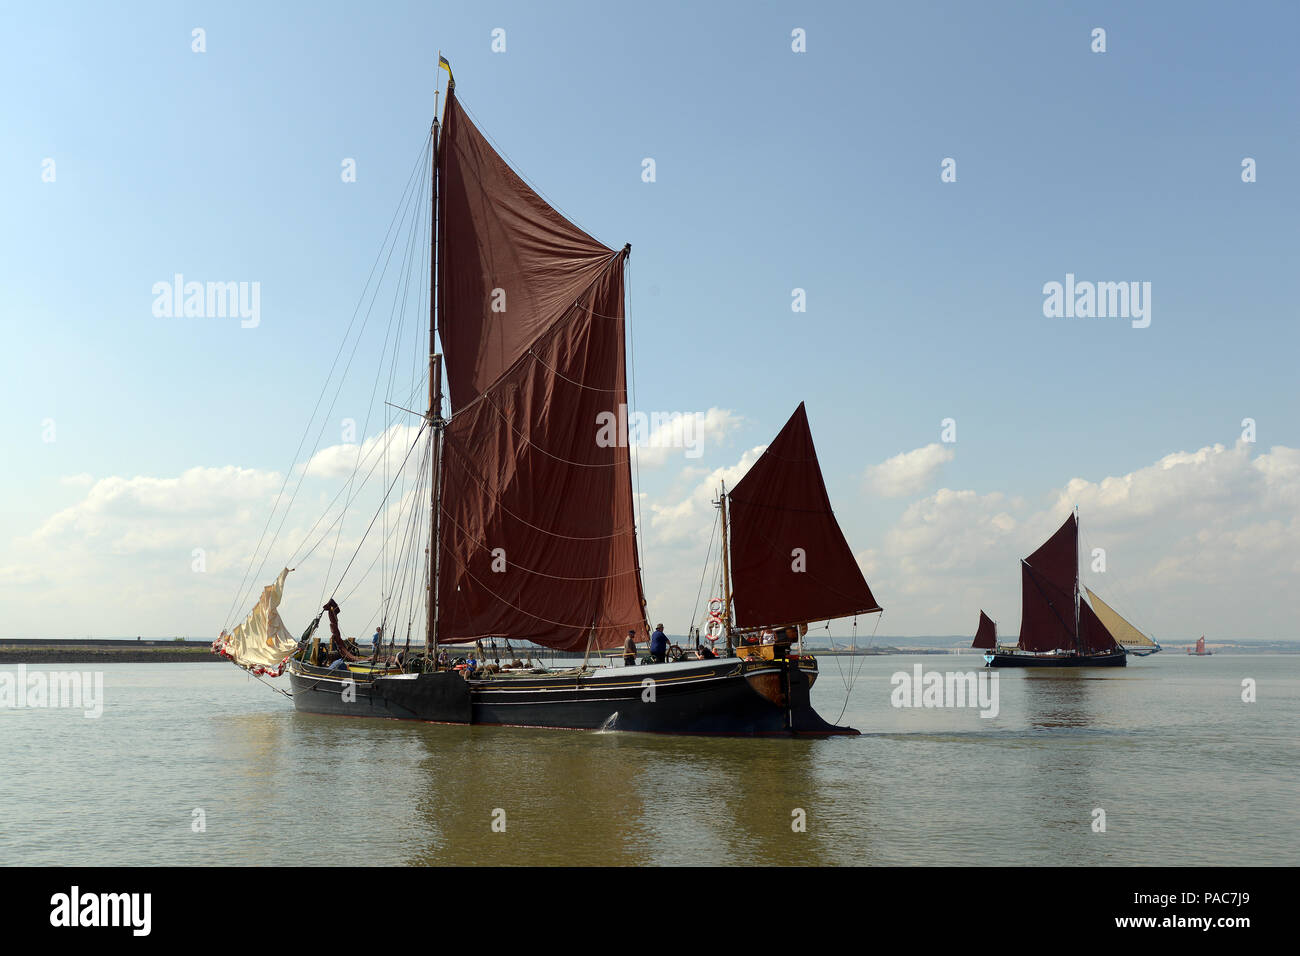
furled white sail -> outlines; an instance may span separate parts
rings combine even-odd
[[[280,675],[297,642],[284,625],[278,612],[286,577],[290,569],[282,570],[275,583],[265,587],[255,607],[244,622],[229,633],[223,631],[213,645],[213,650],[256,674]]]
[[[1089,588],[1085,588],[1095,613],[1119,644],[1126,647],[1157,647],[1155,643],[1116,612]]]

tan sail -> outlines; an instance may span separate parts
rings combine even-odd
[[[256,674],[279,676],[298,642],[284,625],[278,610],[282,598],[285,580],[291,569],[285,568],[273,584],[266,586],[257,604],[244,622],[229,633],[223,631],[213,644],[211,650],[228,658],[238,665]]]
[[[1155,643],[1116,612],[1089,588],[1085,588],[1097,616],[1114,637],[1119,644],[1128,647],[1156,647]]]

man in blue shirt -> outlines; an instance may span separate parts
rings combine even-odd
[[[372,637],[372,656],[377,657],[379,653],[382,642],[382,626],[377,626],[376,632]]]
[[[650,638],[650,652],[653,663],[664,663],[668,647],[668,640],[663,629],[664,625],[660,622],[656,627]]]

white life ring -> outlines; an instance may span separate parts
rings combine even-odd
[[[724,606],[724,601],[720,598],[713,598],[709,600],[708,608],[710,617],[720,617]]]
[[[721,638],[723,631],[723,625],[721,619],[713,618],[708,623],[706,627],[705,637],[713,644]]]

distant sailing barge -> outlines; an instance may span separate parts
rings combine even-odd
[[[986,665],[992,667],[1125,667],[1127,653],[1098,614],[1082,597],[1079,586],[1078,561],[1078,520],[1072,513],[1058,531],[1034,553],[1022,560],[1022,614],[1019,642],[1012,648],[997,645],[995,623],[982,611],[973,647],[985,650]]]
[[[1206,645],[1204,635],[1198,639],[1194,649],[1188,647],[1187,654],[1194,656],[1212,656],[1213,652],[1206,649]]]
[[[558,213],[511,169],[466,115],[450,82],[442,122],[432,128],[432,246],[427,409],[416,444],[425,439],[428,516],[420,532],[404,538],[390,596],[422,592],[426,654],[411,654],[409,622],[384,607],[383,632],[408,624],[406,651],[364,654],[340,636],[338,603],[326,603],[332,637],[327,644],[313,635],[321,615],[298,641],[285,629],[277,610],[288,569],[266,591],[245,624],[220,638],[213,648],[248,669],[276,675],[287,666],[296,710],[319,714],[396,718],[446,723],[727,735],[857,735],[822,719],[809,702],[818,662],[795,647],[806,623],[880,611],[831,511],[803,404],[735,489],[721,497],[723,591],[709,638],[726,640],[717,650],[672,648],[665,662],[626,667],[543,668],[515,658],[510,639],[577,653],[619,648],[631,631],[643,642],[648,634],[627,438],[601,442],[597,424],[627,404],[623,269],[631,248],[608,249]],[[439,339],[446,355],[450,413],[445,417]],[[507,641],[504,663],[481,648]],[[509,314],[484,303],[508,302]],[[748,644],[747,633],[771,635]]]

